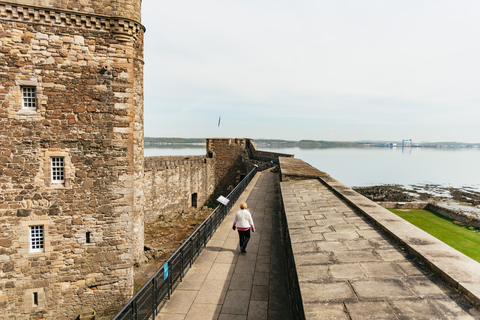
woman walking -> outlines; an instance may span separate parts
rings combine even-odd
[[[240,210],[236,212],[233,223],[233,230],[237,229],[239,234],[240,248],[242,253],[246,253],[246,247],[249,241],[250,237],[250,227],[254,233],[255,231],[254,225],[252,217],[250,213],[247,209],[247,205],[244,201],[240,205]]]

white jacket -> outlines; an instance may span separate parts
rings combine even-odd
[[[255,229],[252,217],[249,211],[245,209],[244,210],[240,210],[236,212],[233,223],[238,228],[250,228]]]

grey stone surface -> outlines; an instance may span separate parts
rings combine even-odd
[[[348,302],[346,304],[346,308],[352,320],[375,319],[397,319],[395,313],[389,305],[389,304],[384,301],[376,301],[374,302],[356,302],[352,303]]]
[[[204,320],[215,319],[241,320],[272,319],[290,319],[289,301],[287,301],[285,260],[280,231],[280,204],[278,175],[271,173],[262,173],[257,175],[218,229],[215,234],[185,276],[185,281],[179,284],[172,297],[160,311],[159,319],[200,319]],[[246,201],[252,214],[257,231],[251,234],[251,239],[247,247],[247,254],[240,254],[237,232],[231,229],[234,214],[238,209],[238,203]],[[303,219],[298,220],[315,225],[314,220]]]
[[[313,303],[335,301],[351,300],[355,298],[355,295],[352,289],[346,281],[341,282],[332,282],[312,283],[306,282],[300,284],[303,302],[306,304]]]
[[[346,311],[343,303],[316,303],[312,304],[306,304],[304,307],[305,315],[306,319],[315,319],[348,320],[350,319]]]
[[[363,215],[351,209],[318,180],[281,182],[281,191],[288,195],[289,201],[284,203],[287,222],[291,219],[296,223],[294,229],[289,229],[306,319],[480,319],[480,312],[405,251],[388,238],[385,233],[366,222]],[[275,174],[261,174],[255,179],[248,201],[258,232],[253,234],[245,255],[238,254],[237,234],[230,229],[233,211],[226,219],[213,238],[215,248],[204,250],[193,266],[191,278],[187,272],[185,284],[181,284],[161,312],[160,319],[175,319],[190,306],[181,319],[196,319],[201,315],[206,319],[289,319],[290,312],[284,280],[288,272],[285,268],[279,222],[278,209],[275,205],[275,178]],[[478,289],[478,282],[462,282],[473,292]],[[307,224],[301,229],[297,221],[315,221],[316,227],[311,227]],[[450,255],[434,250],[438,259],[450,259]],[[325,231],[312,229],[328,225]],[[316,215],[315,219],[304,219],[309,215]],[[326,234],[338,234],[331,238]],[[177,294],[186,295],[177,299]],[[174,309],[173,302],[180,306]],[[221,240],[224,245],[219,249]],[[410,233],[412,239],[417,237]]]
[[[356,264],[336,264],[329,266],[329,271],[332,277],[337,280],[344,279],[359,279],[366,278],[366,274],[364,270],[360,265]]]
[[[387,233],[369,222],[368,217],[358,210],[353,209],[328,187],[317,180],[302,180],[288,179],[281,183],[282,194],[288,194],[289,201],[284,203],[287,223],[295,222],[295,230],[289,229],[306,320],[307,319],[480,319],[475,308],[464,298],[460,296],[411,255],[388,237]],[[407,227],[399,233],[412,241],[418,241],[421,249],[430,253],[433,261],[444,263],[459,255],[435,246],[437,242],[421,234],[417,235],[415,228]],[[353,191],[327,176],[321,176],[344,194],[352,195],[350,201],[360,202],[364,211],[374,210],[367,215],[376,219],[392,220],[396,228],[405,226],[382,209],[378,209],[375,204],[356,196]],[[466,269],[457,263],[446,268],[452,272],[456,272],[470,292],[478,290],[480,281],[465,281],[477,279],[480,272],[474,265],[468,263]],[[325,216],[325,219],[314,219],[318,227],[307,227],[302,231],[297,222],[298,216],[307,217],[303,212],[306,207],[312,215]],[[310,203],[304,202],[307,194]],[[468,276],[469,271],[476,274]]]
[[[364,197],[329,176],[320,178],[344,200],[355,205],[356,210],[363,213],[367,217],[373,220],[386,233],[402,242],[402,246],[413,252],[425,263],[433,267],[438,274],[444,279],[453,286],[457,287],[464,295],[469,297],[477,306],[480,306],[480,292],[478,283],[480,283],[480,263],[477,262],[454,249],[432,236],[409,223],[377,204]]]

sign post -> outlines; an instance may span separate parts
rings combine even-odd
[[[224,205],[225,207],[229,202],[230,200],[223,196],[221,196],[217,198],[217,201]]]

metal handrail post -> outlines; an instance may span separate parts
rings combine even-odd
[[[167,275],[169,286],[169,300],[171,296],[172,293],[173,295],[173,285],[172,281],[173,267],[172,268],[171,272],[169,269],[168,277]]]
[[[180,272],[180,281],[183,281],[184,259],[183,248],[180,252],[181,265]]]
[[[135,300],[133,303],[133,315],[135,320],[138,320],[137,315],[138,315],[137,308],[137,304]]]
[[[157,278],[153,277],[153,292],[152,297],[153,297],[152,301],[153,315],[153,320],[155,320],[156,314],[156,279]]]

